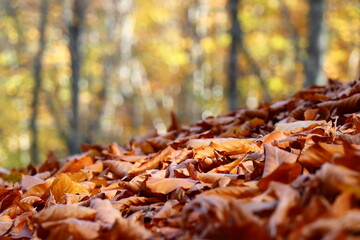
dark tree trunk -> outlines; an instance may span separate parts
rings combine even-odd
[[[34,82],[33,91],[33,98],[31,108],[32,106],[32,112],[30,120],[31,144],[30,152],[31,156],[31,162],[36,165],[40,162],[39,156],[38,135],[38,125],[37,121],[38,119],[39,101],[40,93],[42,85],[43,57],[46,45],[46,39],[45,32],[47,23],[48,7],[48,0],[42,0],[40,7],[40,15],[41,13],[39,31],[40,35],[38,45],[38,49],[34,60],[33,71]]]
[[[72,73],[71,80],[71,103],[72,113],[70,121],[71,138],[70,139],[71,142],[69,151],[72,154],[79,152],[80,150],[81,135],[79,127],[80,118],[79,113],[79,86],[81,66],[81,34],[83,27],[85,16],[86,9],[88,4],[88,0],[74,0],[72,8],[72,18],[69,24],[68,28],[69,40],[68,47],[70,52],[71,60],[71,69]]]
[[[309,86],[315,84],[320,85],[324,85],[326,82],[323,72],[322,68],[326,45],[325,32],[324,12],[325,8],[325,0],[308,0],[309,4],[308,23],[308,43],[307,54],[308,54],[306,63],[305,68],[306,79],[305,86]]]
[[[228,5],[229,12],[231,25],[230,32],[232,39],[230,46],[229,58],[228,77],[229,82],[228,85],[228,102],[229,110],[233,110],[237,108],[240,95],[238,90],[237,83],[239,77],[238,60],[238,53],[243,55],[250,65],[250,69],[258,78],[264,94],[263,100],[268,101],[270,98],[269,91],[265,79],[261,70],[254,58],[251,55],[244,43],[244,37],[243,28],[241,23],[238,18],[238,10],[240,2],[239,0],[229,0]]]
[[[238,70],[238,61],[237,57],[238,53],[238,45],[242,38],[242,33],[238,19],[238,8],[239,0],[229,0],[228,6],[230,18],[231,28],[230,27],[231,42],[229,55],[228,78],[229,82],[228,83],[228,98],[229,110],[235,110],[238,106],[239,91],[237,90]]]

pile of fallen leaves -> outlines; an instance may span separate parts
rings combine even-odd
[[[123,147],[113,144],[109,146],[84,145],[82,154],[69,157],[65,163],[59,162],[54,154],[50,154],[42,165],[21,170],[1,171],[0,206],[0,234],[5,238],[62,239],[308,239],[354,239],[360,235],[360,81],[348,83],[332,81],[326,86],[309,88],[297,93],[293,98],[261,106],[255,110],[242,109],[223,115],[206,119],[190,126],[180,126],[174,116],[166,134],[159,135],[153,130],[135,139]]]

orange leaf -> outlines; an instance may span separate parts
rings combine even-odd
[[[290,163],[284,162],[268,175],[267,176],[260,179],[258,183],[258,186],[260,190],[266,190],[271,182],[275,181],[283,183],[289,183],[296,179],[301,173],[302,169],[301,165],[297,163]]]
[[[87,166],[91,165],[94,163],[92,158],[89,156],[87,155],[83,155],[85,156],[75,157],[66,163],[57,173],[72,172],[78,172],[83,168]]]

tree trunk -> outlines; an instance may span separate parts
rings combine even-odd
[[[205,54],[201,44],[202,39],[206,37],[208,28],[201,23],[202,18],[208,15],[208,1],[204,0],[194,0],[190,1],[186,13],[186,19],[184,29],[185,34],[193,40],[192,45],[189,51],[189,59],[192,69],[186,79],[182,90],[184,98],[180,112],[181,120],[193,122],[200,118],[203,110],[204,104],[203,96],[206,88],[206,80],[208,77],[205,64]]]
[[[326,79],[324,75],[322,67],[325,53],[326,43],[324,15],[325,5],[325,0],[309,0],[308,26],[308,41],[307,54],[308,54],[306,63],[305,68],[306,79],[305,86],[309,86],[315,84],[319,85],[323,85],[326,83]]]
[[[38,125],[37,121],[38,119],[39,101],[39,97],[42,85],[42,73],[43,67],[42,63],[43,61],[43,57],[46,45],[46,39],[45,32],[47,23],[48,7],[48,0],[42,0],[40,7],[40,13],[41,15],[40,20],[39,33],[40,35],[38,45],[38,49],[34,60],[33,71],[34,83],[33,90],[32,111],[30,122],[31,142],[30,155],[31,153],[31,162],[36,166],[40,161],[39,157],[38,142]]]
[[[229,110],[234,110],[238,107],[238,103],[239,93],[237,90],[238,66],[238,57],[237,59],[238,51],[238,45],[241,40],[242,31],[241,30],[237,16],[238,16],[238,8],[239,0],[229,0],[228,6],[231,26],[230,30],[231,40],[229,56],[228,77],[229,82],[228,83],[228,104]]]
[[[268,101],[270,100],[269,90],[262,72],[259,66],[246,47],[244,41],[244,37],[243,28],[241,23],[238,18],[238,7],[241,1],[237,0],[229,0],[228,5],[229,12],[231,25],[230,32],[232,39],[230,46],[229,58],[228,77],[229,82],[228,87],[228,102],[229,110],[235,110],[238,106],[238,102],[240,98],[240,94],[237,90],[237,81],[239,77],[238,60],[238,52],[244,56],[249,63],[251,71],[258,77],[261,86],[264,93],[263,100]]]
[[[72,154],[76,153],[80,151],[81,135],[79,127],[79,87],[80,76],[81,66],[81,33],[83,29],[84,20],[85,16],[85,12],[89,1],[87,0],[74,0],[72,8],[72,18],[70,23],[68,27],[69,41],[68,46],[70,54],[71,60],[71,69],[72,73],[71,80],[71,103],[72,113],[70,121],[71,138],[70,139],[71,142],[69,151]]]

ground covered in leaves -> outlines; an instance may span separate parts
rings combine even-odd
[[[261,106],[255,110],[242,109],[198,122],[190,126],[180,126],[174,115],[166,135],[159,135],[153,130],[135,139],[123,147],[113,144],[109,146],[84,145],[82,154],[69,157],[65,163],[59,162],[55,155],[50,154],[43,165],[22,170],[1,170],[0,207],[0,235],[7,238],[60,239],[294,239],[355,239],[360,237],[360,82],[342,83],[331,81],[326,87],[314,87],[298,92],[293,98]]]

